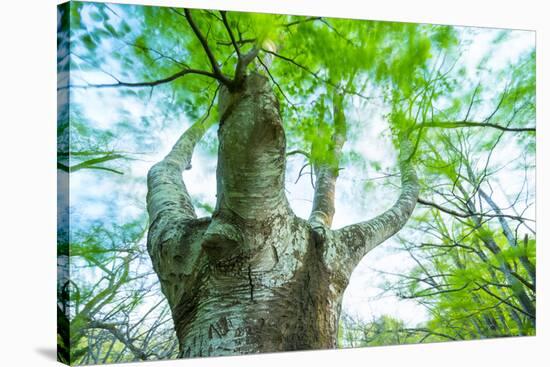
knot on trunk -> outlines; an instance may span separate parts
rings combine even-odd
[[[315,246],[318,248],[322,247],[325,243],[327,239],[327,229],[324,225],[320,224],[316,224],[318,225],[312,225],[311,231]]]
[[[213,219],[203,236],[202,247],[210,258],[215,261],[218,261],[229,258],[238,251],[241,246],[242,248],[243,238],[241,230],[236,226],[230,223],[222,222],[217,219]]]

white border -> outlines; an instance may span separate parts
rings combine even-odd
[[[54,360],[55,336],[55,277],[56,177],[55,168],[56,146],[56,19],[55,0],[3,1],[0,13],[0,97],[0,160],[0,216],[1,239],[0,252],[0,305],[1,365],[49,366],[58,365]],[[332,16],[382,20],[405,21],[537,30],[537,203],[538,243],[537,249],[538,275],[538,325],[536,337],[359,349],[338,351],[284,353],[255,356],[185,360],[151,363],[146,366],[250,366],[311,365],[324,366],[353,365],[463,366],[496,365],[501,366],[538,365],[550,343],[548,317],[542,310],[549,309],[548,270],[549,263],[545,240],[549,238],[546,189],[549,185],[547,161],[542,157],[550,157],[548,134],[548,114],[543,101],[550,98],[547,93],[549,80],[546,73],[549,63],[546,57],[550,32],[543,1],[530,0],[514,1],[463,0],[459,1],[397,0],[360,1],[346,0],[265,0],[261,1],[241,0],[178,1],[174,0],[121,0],[116,2],[153,5],[171,5],[265,12]]]

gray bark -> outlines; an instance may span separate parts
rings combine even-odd
[[[325,222],[322,231],[317,231],[318,223],[295,217],[285,197],[284,182],[286,141],[277,100],[266,78],[258,74],[245,75],[241,88],[221,87],[218,104],[220,120],[218,132],[219,144],[217,176],[217,205],[211,218],[197,218],[181,177],[181,171],[189,165],[194,146],[204,131],[200,125],[194,126],[183,135],[166,158],[152,167],[149,173],[147,202],[150,219],[148,250],[163,291],[170,305],[182,357],[213,356],[335,347],[342,296],[354,266],[365,253],[400,229],[412,212],[418,191],[416,176],[410,163],[403,158],[411,147],[405,138],[400,163],[404,191],[390,210],[373,220],[337,231],[330,230],[330,222]],[[332,195],[325,202],[334,206]],[[331,185],[334,191],[335,176]]]
[[[312,208],[309,221],[314,228],[330,228],[332,223],[335,212],[335,207],[334,203],[336,183],[339,170],[339,160],[344,143],[346,139],[346,123],[344,111],[343,95],[334,90],[333,97],[333,107],[334,133],[330,147],[316,145],[311,148],[313,152],[316,148],[327,152],[321,155],[325,158],[320,162],[314,162],[314,166],[316,179],[315,184],[315,190]]]

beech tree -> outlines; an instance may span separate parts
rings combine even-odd
[[[186,357],[335,347],[337,328],[343,292],[354,267],[367,252],[398,231],[406,222],[413,210],[418,196],[417,176],[409,159],[413,148],[405,132],[398,132],[399,166],[402,178],[402,191],[394,206],[373,219],[337,230],[331,230],[334,207],[334,192],[338,173],[340,152],[345,141],[346,122],[343,108],[347,89],[355,88],[355,70],[331,70],[317,88],[323,90],[332,110],[331,121],[323,121],[329,115],[319,116],[321,125],[328,125],[331,139],[314,140],[308,155],[312,155],[315,174],[315,191],[310,218],[304,221],[293,214],[285,196],[284,186],[286,143],[282,109],[269,76],[248,68],[255,59],[261,60],[261,45],[269,41],[254,33],[251,47],[243,47],[244,35],[236,37],[225,12],[219,14],[221,28],[225,27],[235,54],[232,74],[223,72],[192,11],[185,8],[182,13],[174,9],[176,21],[186,22],[208,58],[209,70],[185,68],[181,73],[207,74],[219,84],[218,109],[219,122],[218,135],[217,202],[211,218],[197,218],[181,176],[183,170],[189,167],[194,146],[208,125],[201,120],[184,133],[167,156],[149,170],[147,199],[150,222],[148,237],[148,249],[172,311],[182,356]],[[299,20],[294,26],[310,27],[313,34],[316,26],[304,24]],[[275,56],[280,54],[270,50],[266,54]],[[338,37],[326,32],[325,37]],[[294,27],[286,21],[285,27]],[[389,29],[398,34],[403,31]]]
[[[171,101],[165,115],[183,114],[196,121],[176,139],[170,153],[150,168],[147,178],[147,211],[149,218],[147,249],[170,309],[182,357],[213,356],[335,347],[343,294],[355,266],[370,251],[401,230],[411,216],[420,197],[419,173],[425,166],[421,153],[430,131],[444,129],[473,129],[532,137],[534,129],[533,116],[518,107],[527,97],[520,93],[513,100],[482,89],[459,62],[467,32],[456,27],[202,10],[128,6],[123,15],[107,5],[70,3],[71,33],[75,40],[73,67],[103,72],[109,81],[100,83],[72,79],[67,89],[119,89],[149,101],[158,92]],[[379,104],[378,116],[366,115],[361,119],[383,119],[387,125],[387,134],[394,145],[399,188],[393,205],[372,218],[340,228],[332,228],[339,172],[359,157],[344,148],[363,126],[346,111],[352,105]],[[217,129],[216,201],[210,217],[199,217],[181,174],[191,168],[193,150],[211,127]],[[302,218],[294,214],[285,194],[286,159],[294,155],[303,155],[314,187],[310,217]],[[94,51],[99,47],[109,47],[118,67],[112,69],[106,55]],[[498,84],[497,89],[508,97],[508,86]]]
[[[414,299],[426,307],[430,316],[426,332],[438,336],[442,334],[457,340],[516,335],[534,335],[536,319],[536,286],[535,231],[531,215],[525,213],[532,209],[534,196],[529,178],[530,152],[519,152],[519,156],[508,157],[504,163],[494,158],[502,148],[494,145],[484,153],[473,154],[480,140],[472,133],[441,137],[439,141],[448,148],[443,151],[449,160],[462,163],[441,169],[433,168],[438,174],[430,178],[432,186],[437,182],[438,191],[432,191],[432,197],[419,198],[419,204],[428,209],[417,213],[413,221],[422,234],[420,238],[412,240],[404,235],[397,240],[403,244],[403,248],[416,263],[412,271],[405,274],[393,274],[401,280],[387,283],[388,291],[397,293],[401,298]],[[509,165],[517,174],[515,183],[520,189],[512,195],[506,195],[507,187],[499,181],[499,171]],[[442,154],[433,145],[426,149],[435,156],[433,161],[443,163]]]

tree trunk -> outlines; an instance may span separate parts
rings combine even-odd
[[[335,348],[342,296],[354,266],[367,251],[397,231],[411,214],[418,192],[415,173],[406,162],[401,165],[404,185],[416,184],[411,197],[410,186],[404,197],[413,201],[402,204],[403,197],[390,210],[374,220],[335,231],[329,229],[319,230],[319,224],[296,217],[290,208],[284,192],[285,153],[286,143],[277,100],[266,78],[255,73],[245,77],[243,84],[239,89],[221,87],[218,104],[220,120],[218,134],[217,203],[212,218],[197,218],[181,176],[181,170],[189,167],[193,148],[207,126],[194,125],[180,139],[166,158],[151,168],[148,177],[148,208],[150,219],[148,249],[165,295],[171,308],[182,357],[213,356],[310,349]],[[382,231],[377,236],[371,231]]]

